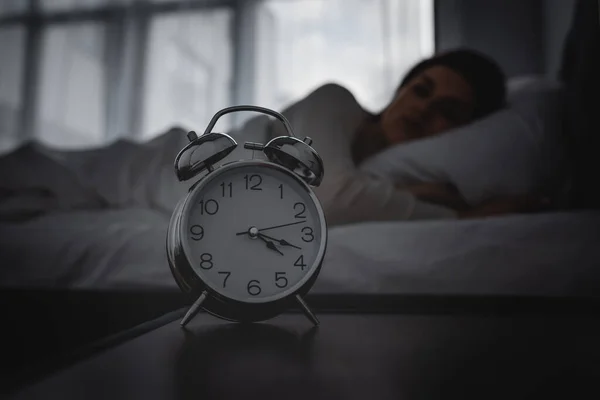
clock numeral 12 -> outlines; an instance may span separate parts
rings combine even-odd
[[[245,175],[244,177],[246,186],[246,190],[250,189],[251,190],[261,190],[263,189],[259,187],[262,183],[262,178],[260,175],[254,174],[252,175]],[[253,181],[258,181],[251,186],[249,186],[251,182],[255,182]]]

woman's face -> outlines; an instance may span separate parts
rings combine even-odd
[[[389,143],[393,144],[426,137],[438,134],[449,129],[457,127],[471,121],[473,116],[475,101],[473,90],[465,79],[448,67],[440,66],[432,66],[414,77],[401,88],[392,102],[383,112],[381,122],[383,132]]]

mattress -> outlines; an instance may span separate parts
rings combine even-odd
[[[364,223],[330,228],[328,246],[320,276],[310,292],[316,294],[426,294],[560,296],[580,295],[595,296],[600,286],[600,212],[565,212],[458,221],[392,222]],[[103,291],[146,290],[179,291],[168,267],[165,250],[165,240],[169,216],[145,209],[125,209],[106,211],[82,211],[51,214],[27,222],[0,224],[1,249],[0,287],[8,288],[78,289]]]

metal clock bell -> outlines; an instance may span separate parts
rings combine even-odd
[[[281,313],[296,303],[316,326],[319,321],[303,299],[316,280],[325,254],[327,242],[327,225],[321,205],[311,188],[321,184],[323,177],[323,161],[311,145],[311,138],[298,139],[294,135],[290,123],[283,115],[267,108],[252,106],[233,106],[217,112],[202,135],[198,137],[193,131],[188,133],[189,144],[180,151],[175,160],[175,172],[180,181],[189,180],[206,171],[205,175],[192,185],[186,196],[179,202],[172,215],[167,235],[167,255],[171,271],[179,287],[195,301],[181,322],[184,327],[202,307],[207,312],[225,320],[240,322],[251,322],[269,319]],[[243,148],[262,151],[267,158],[232,161],[215,168],[215,164],[232,152],[238,145],[228,134],[211,132],[218,119],[229,112],[252,111],[276,117],[285,127],[289,136],[276,137],[265,144],[246,142]]]

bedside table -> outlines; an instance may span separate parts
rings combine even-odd
[[[186,309],[182,309],[127,332],[102,346],[102,350],[96,351],[13,393],[11,399],[59,398],[64,399],[314,399],[413,399],[431,398],[528,399],[552,396],[598,398],[600,394],[600,328],[600,318],[594,315],[513,315],[353,313],[319,312],[320,325],[316,328],[300,313],[285,314],[267,322],[252,324],[226,323],[207,314],[200,314],[184,329],[178,324]]]

